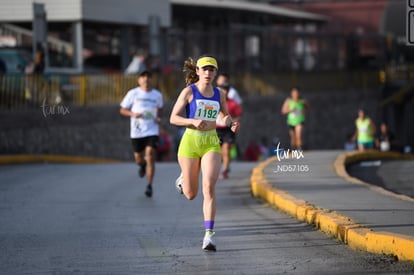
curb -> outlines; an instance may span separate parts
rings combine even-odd
[[[264,175],[264,169],[272,162],[276,160],[276,157],[272,157],[264,161],[254,168],[250,179],[252,195],[257,198],[264,200],[272,206],[281,210],[300,221],[314,226],[326,234],[337,239],[355,250],[378,254],[385,254],[392,255],[403,261],[414,261],[414,236],[395,234],[383,231],[377,232],[356,223],[349,218],[327,209],[323,209],[313,205],[305,201],[294,197],[286,192],[271,185],[266,179]],[[350,182],[372,186],[355,178],[349,176],[346,172],[345,166],[350,163],[364,159],[385,158],[398,159],[402,159],[404,155],[398,153],[386,152],[358,152],[354,152],[339,154],[337,158],[334,162],[334,167],[337,174],[341,177]],[[392,194],[400,198],[407,199],[406,196],[401,196],[385,190],[381,188],[377,190],[374,190]],[[407,156],[408,159],[414,159],[410,157]]]
[[[414,160],[414,155],[398,153],[399,152],[382,152],[373,150],[369,150],[365,152],[361,152],[355,151],[344,153],[339,154],[333,164],[335,171],[337,175],[348,181],[356,184],[363,185],[368,188],[377,192],[390,196],[403,200],[407,201],[414,202],[414,198],[408,196],[403,194],[397,194],[391,191],[385,189],[379,186],[373,185],[365,182],[357,178],[350,176],[346,171],[346,166],[353,163],[365,160],[389,159],[396,160]]]
[[[76,164],[97,163],[120,163],[121,161],[109,159],[104,159],[88,157],[77,156],[57,155],[0,155],[0,165],[14,164],[37,163],[45,162],[56,163],[72,163]]]

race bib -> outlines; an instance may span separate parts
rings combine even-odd
[[[358,130],[363,133],[368,133],[368,126],[364,125],[360,126],[360,128]]]
[[[151,108],[147,108],[142,111],[142,116],[141,116],[138,118],[133,118],[133,124],[135,128],[139,131],[141,131],[148,128],[148,126],[153,124],[157,115],[157,109]]]
[[[152,120],[156,118],[157,116],[157,110],[155,109],[146,109],[142,112],[142,116],[141,118],[145,120]]]
[[[212,121],[216,121],[217,118],[220,110],[220,105],[217,101],[211,100],[202,99],[198,99],[197,101],[196,99],[196,106],[197,106],[194,118],[203,120]]]
[[[302,110],[296,109],[292,111],[291,112],[291,116],[296,117],[298,117],[302,115]]]

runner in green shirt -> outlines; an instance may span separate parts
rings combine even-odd
[[[291,143],[292,149],[302,149],[303,144],[302,137],[303,125],[305,121],[305,113],[309,108],[307,101],[300,97],[300,93],[298,88],[292,88],[290,97],[287,98],[284,103],[281,111],[283,115],[287,115],[287,123],[289,127],[289,132]]]
[[[364,111],[365,110],[359,109],[358,112],[358,117],[355,121],[356,131],[354,138],[355,139],[356,137],[358,148],[358,150],[363,151],[366,149],[373,149],[374,147],[374,143],[375,125],[372,120],[368,117],[366,115]]]

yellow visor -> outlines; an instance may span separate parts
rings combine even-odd
[[[216,68],[217,69],[218,69],[218,65],[216,59],[212,57],[203,57],[199,59],[198,58],[196,66],[199,68],[202,68],[207,66],[211,66]]]

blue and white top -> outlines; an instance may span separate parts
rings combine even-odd
[[[190,86],[192,90],[193,96],[192,100],[186,107],[186,114],[187,118],[192,118],[204,120],[209,121],[216,121],[217,118],[220,111],[220,92],[218,88],[214,87],[214,95],[211,97],[207,97],[203,96],[195,85],[191,84]]]

